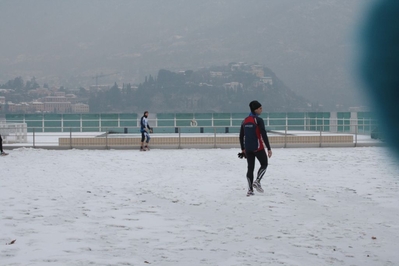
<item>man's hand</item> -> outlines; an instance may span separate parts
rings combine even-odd
[[[267,153],[268,157],[271,158],[272,156],[272,150],[268,150]]]
[[[239,156],[237,157],[241,159],[246,158],[246,156],[245,151],[241,151],[243,152],[236,154]]]
[[[150,128],[150,133],[153,133],[153,128]]]

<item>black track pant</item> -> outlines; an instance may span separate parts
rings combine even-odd
[[[252,189],[253,182],[254,178],[255,158],[259,161],[260,165],[260,167],[257,174],[257,180],[260,181],[265,173],[268,165],[268,160],[265,149],[257,152],[248,152],[246,153],[247,159],[247,166],[248,164],[247,173],[247,177],[249,188]]]

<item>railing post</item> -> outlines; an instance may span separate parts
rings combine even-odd
[[[357,142],[358,128],[358,124],[355,128],[355,140],[354,147],[357,147]]]
[[[105,149],[108,150],[109,149],[108,144],[108,130],[106,130],[105,137],[105,143],[106,141],[105,145]]]
[[[303,122],[304,128],[302,129],[306,131],[306,125],[307,121],[306,117],[306,113],[304,113]]]
[[[33,135],[33,148],[35,148],[35,129],[34,127],[32,133],[33,133],[32,137]]]
[[[216,129],[214,126],[214,148],[216,148]]]
[[[179,126],[178,129],[178,149],[181,149],[181,131]]]
[[[69,138],[70,145],[70,149],[72,149],[72,128],[70,128],[70,140]]]
[[[178,126],[177,125],[177,121],[176,114],[174,114],[174,127]]]
[[[322,129],[320,126],[320,130],[319,143],[319,147],[322,147]]]
[[[284,141],[284,148],[288,147],[287,146],[287,134],[288,128],[287,124],[285,128]]]

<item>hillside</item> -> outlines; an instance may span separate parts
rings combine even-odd
[[[360,104],[359,86],[353,72],[356,30],[366,7],[373,0],[324,0],[320,1],[310,0],[216,0],[190,1],[178,0],[140,1],[76,0],[67,1],[23,0],[21,1],[0,1],[0,7],[3,12],[0,20],[2,39],[0,46],[0,84],[19,75],[28,80],[34,76],[38,82],[58,86],[77,87],[95,84],[93,77],[99,74],[119,73],[100,79],[102,84],[125,83],[137,84],[144,81],[145,76],[156,75],[159,68],[175,71],[190,69],[194,70],[236,62],[258,63],[270,67],[292,91],[312,101],[321,103],[328,110],[341,106],[346,107]]]
[[[269,69],[261,65],[253,65],[242,63],[231,63],[227,65],[207,68],[196,71],[189,70],[177,72],[161,69],[156,77],[146,77],[145,82],[139,84],[137,88],[132,87],[131,84],[125,84],[120,92],[116,84],[108,91],[101,91],[91,94],[90,101],[90,111],[95,112],[140,112],[145,109],[154,112],[249,112],[248,103],[255,99],[261,102],[266,112],[289,112],[318,110],[303,98],[298,96],[291,90]]]

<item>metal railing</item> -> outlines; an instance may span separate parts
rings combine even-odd
[[[279,143],[273,146],[288,148],[286,147],[300,147],[315,146],[319,147],[334,146],[348,146],[381,145],[381,140],[371,138],[373,129],[378,128],[377,124],[355,124],[353,120],[348,123],[340,125],[333,125],[324,123],[308,125],[297,125],[289,124],[287,120],[284,124],[277,124],[271,125],[269,120],[266,126],[270,138],[273,137],[279,137]],[[109,144],[109,138],[126,138],[141,139],[140,127],[122,127],[102,128],[102,131],[96,131],[98,127],[87,128],[86,132],[78,131],[72,126],[67,131],[65,127],[62,132],[55,130],[52,132],[42,132],[41,128],[32,127],[28,129],[25,143],[5,143],[5,148],[17,148],[21,147],[44,148],[60,148],[67,149],[76,148],[73,144],[73,139],[80,138],[101,138],[105,139],[104,145],[94,147],[103,149],[116,148],[133,148],[130,146],[122,147],[115,147]],[[178,126],[174,127],[166,126],[160,126],[154,127],[154,131],[153,138],[176,138],[177,143],[175,148],[180,148],[184,147],[181,141],[185,138],[198,138],[205,137],[213,139],[208,144],[203,146],[215,148],[220,147],[239,147],[238,135],[241,126],[198,126],[198,121],[197,124],[186,126]],[[353,136],[353,143],[338,143],[334,145],[325,141],[323,137],[330,136],[346,135],[344,134]],[[319,139],[316,143],[309,144],[305,142],[293,144],[288,141],[294,136],[299,137],[308,136]],[[225,145],[218,144],[218,138],[231,136],[233,144]],[[60,138],[69,138],[69,145],[60,147],[59,142]],[[339,126],[347,127],[345,133],[337,130]],[[196,146],[195,142],[192,146]]]
[[[32,132],[33,128],[38,132],[68,132],[72,129],[75,132],[102,132],[108,130],[116,130],[125,129],[129,131],[133,130],[140,125],[140,116],[136,114],[64,114],[22,115],[7,116],[7,123],[27,123],[28,132]],[[323,127],[323,131],[338,132],[350,132],[354,134],[355,130],[366,132],[370,132],[376,123],[371,114],[367,113],[345,113],[324,112],[320,113],[268,113],[262,114],[266,127],[272,130],[284,130],[287,126],[290,131],[293,127],[297,130],[313,131]],[[201,130],[205,134],[206,128],[213,127],[224,127],[229,128],[239,126],[247,114],[235,113],[185,114],[179,114],[154,114],[148,118],[151,126],[156,127],[163,128],[164,133],[174,133],[176,127],[185,127],[186,131],[195,133]]]
[[[319,130],[333,132],[348,132],[352,133],[359,132],[370,132],[379,125],[375,119],[355,119],[309,118],[268,118],[264,120],[266,128],[273,130],[292,130],[315,131]],[[68,132],[72,130],[74,132],[102,132],[108,130],[118,130],[122,133],[127,130],[128,131],[136,130],[139,126],[140,122],[135,120],[133,124],[131,120],[121,120],[117,122],[111,119],[107,120],[87,119],[89,120],[61,121],[63,120],[31,120],[23,122],[27,125],[27,131],[32,133],[34,129],[37,132]],[[149,121],[152,126],[162,129],[162,133],[175,133],[177,127],[186,128],[188,132],[198,133],[204,133],[205,128],[210,128],[214,127],[219,128],[234,128],[240,126],[242,119],[231,118],[229,119],[214,119],[154,119]],[[15,121],[7,121],[6,124],[19,124]]]

